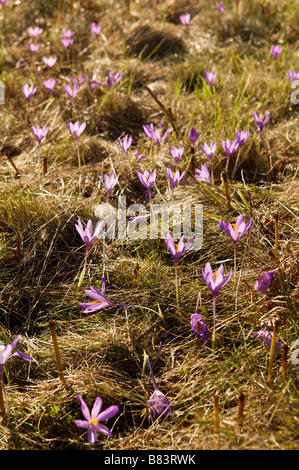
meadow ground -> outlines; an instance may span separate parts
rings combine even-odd
[[[51,1],[8,1],[0,9],[1,32],[0,75],[5,91],[5,103],[0,105],[1,196],[0,201],[0,340],[5,346],[20,334],[15,350],[35,359],[31,363],[14,356],[6,362],[3,375],[4,405],[0,427],[0,450],[49,450],[72,449],[119,450],[298,449],[299,420],[298,363],[294,344],[299,339],[298,286],[298,104],[288,71],[299,71],[299,2],[285,0],[225,1],[222,14],[214,1],[114,1],[110,0]],[[109,204],[116,209],[119,196],[126,197],[127,204],[144,204],[145,190],[135,172],[158,169],[152,196],[153,204],[203,204],[203,243],[201,249],[188,251],[179,259],[176,283],[174,263],[163,239],[118,238],[94,241],[87,254],[84,276],[85,246],[75,227],[79,217],[84,227],[90,218],[96,226],[108,193],[97,177],[115,172],[119,179],[110,196]],[[227,275],[234,266],[233,240],[219,227],[220,219],[234,223],[241,213],[252,225],[237,243],[236,272],[217,295],[215,345],[211,342],[213,326],[213,298],[201,272],[208,261],[215,271],[223,264]],[[103,399],[103,409],[116,404],[120,412],[105,423],[113,433],[113,438],[99,434],[95,444],[88,443],[86,430],[76,426],[74,420],[83,420],[77,395],[91,408],[97,396]],[[101,290],[104,274],[108,302],[134,306],[112,306],[83,314],[79,304],[90,300],[84,291],[91,286]],[[158,387],[170,399],[172,413],[154,419],[148,401],[154,390],[147,359],[148,355]],[[209,161],[199,144],[218,143],[212,162],[214,179],[211,183],[194,178],[193,155],[197,169]],[[168,147],[185,147],[177,168],[187,172],[172,193],[166,169],[176,167]],[[235,130],[251,131],[245,145],[231,155],[226,173],[227,157],[220,140],[235,139]],[[277,340],[285,349],[277,349],[273,360],[262,339],[249,334],[264,329],[277,332]],[[207,344],[191,330],[190,319],[198,303],[198,312],[210,332]],[[170,126],[172,131],[159,146],[148,139],[142,126],[152,124],[157,128],[161,121],[164,133]],[[49,322],[54,320],[65,380],[59,379]],[[260,295],[253,287],[260,276],[278,267],[272,282]],[[81,164],[79,168],[76,141],[67,123],[87,122],[78,142]],[[31,127],[49,127],[39,150]],[[71,76],[80,84],[73,103],[62,85],[71,85]],[[253,117],[255,111],[271,117],[260,133]],[[75,31],[68,49],[61,43],[62,29]],[[127,156],[117,140],[131,134],[133,139]],[[21,89],[27,83],[38,88],[27,103]],[[121,73],[119,81],[111,86],[104,72]],[[51,77],[57,79],[52,95],[42,83]],[[28,28],[37,26],[43,29],[38,39],[30,38]],[[53,68],[46,68],[42,57],[58,57]],[[208,85],[204,71],[217,72],[215,83]],[[192,126],[198,134],[193,153],[189,136]],[[180,14],[191,13],[190,26],[181,24]],[[271,52],[272,45],[283,46],[280,54],[275,60]],[[102,26],[98,37],[91,33],[91,22]],[[29,49],[28,43],[41,44],[35,54]],[[219,429],[214,413],[219,403]],[[244,412],[240,412],[240,396],[244,398]],[[138,160],[134,152],[147,156]]]

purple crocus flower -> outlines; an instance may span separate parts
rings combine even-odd
[[[245,224],[243,215],[239,215],[237,219],[235,224],[231,224],[229,221],[225,222],[221,219],[220,218],[219,224],[220,228],[232,239],[234,247],[234,264],[235,274],[236,272],[236,248],[238,240],[247,232],[251,225],[252,221],[252,217],[250,217],[248,222],[249,223]]]
[[[137,171],[137,175],[140,181],[147,190],[146,193],[147,193],[147,197],[151,200],[152,191],[151,191],[156,179],[156,175],[157,171],[155,168],[154,170],[151,174],[148,170],[145,170],[145,172],[143,174]]]
[[[188,137],[191,142],[191,145],[194,147],[195,142],[199,136],[199,135],[194,128],[195,127],[192,127],[189,133]]]
[[[179,170],[176,170],[175,172],[170,168],[168,168],[167,173],[168,178],[172,189],[172,194],[174,191],[175,186],[179,183],[184,176],[186,172],[187,171],[183,171],[181,175]]]
[[[43,29],[39,27],[29,27],[27,30],[28,34],[32,37],[36,39],[37,39],[39,35],[43,32]]]
[[[27,104],[29,102],[32,97],[33,97],[37,90],[37,87],[32,85],[30,87],[27,83],[22,87],[22,91],[26,100]]]
[[[93,78],[89,80],[89,85],[92,90],[100,86],[102,83],[101,81],[95,78]]]
[[[41,128],[38,124],[36,127],[32,127],[32,130],[33,134],[39,145],[39,146],[41,145],[41,141],[45,138],[48,132],[48,128],[46,127]]]
[[[268,330],[264,327],[264,328],[258,331],[259,332],[254,332],[247,329],[243,329],[244,333],[250,333],[250,335],[260,339],[264,340],[263,344],[269,355],[271,346],[273,333]],[[275,350],[277,349],[276,348],[281,349],[283,349],[283,345],[281,343],[277,342],[275,343]]]
[[[299,72],[294,71],[290,70],[288,70],[288,75],[291,82],[293,82],[297,80],[299,80]]]
[[[147,137],[152,141],[156,142],[157,145],[159,145],[165,140],[168,135],[172,132],[173,128],[167,128],[167,129],[162,137],[162,122],[161,122],[158,129],[154,128],[153,124],[143,126],[143,129]]]
[[[122,149],[126,154],[127,155],[133,139],[131,135],[124,135],[126,136],[122,139],[119,137],[118,136],[118,141]]]
[[[24,360],[28,361],[32,361],[34,360],[30,357],[21,352],[17,352],[13,353],[12,352],[16,345],[19,339],[20,335],[17,335],[12,342],[12,343],[5,346],[2,344],[0,344],[0,378],[3,382],[3,371],[5,363],[13,356],[17,356]]]
[[[215,81],[217,76],[217,73],[216,72],[212,72],[204,71],[205,79],[208,85],[212,85]]]
[[[210,175],[209,170],[207,163],[206,163],[202,165],[200,169],[195,169],[195,170],[197,174],[193,176],[200,181],[204,182],[211,183],[210,179]]]
[[[191,15],[189,12],[185,14],[181,14],[179,17],[180,20],[183,25],[188,27],[190,24],[191,19]]]
[[[245,144],[249,137],[250,133],[250,131],[240,131],[236,130],[236,139],[240,149],[244,144]]]
[[[3,6],[6,4],[7,0],[0,0],[0,4]]]
[[[231,156],[237,149],[239,144],[238,143],[237,139],[231,142],[228,138],[225,142],[222,138],[221,140],[221,143],[224,150],[227,156],[226,171],[228,170],[229,161]]]
[[[43,62],[48,69],[50,69],[55,65],[57,61],[57,57],[52,57],[46,58],[48,57],[44,57],[42,58]]]
[[[183,235],[180,240],[178,244],[175,244],[173,238],[170,233],[168,233],[165,240],[166,246],[173,259],[176,267],[180,257],[182,256],[188,251],[192,244],[194,239],[193,238],[187,243],[185,243],[185,236]]]
[[[40,47],[40,44],[30,43],[28,43],[28,47],[30,51],[34,54],[36,54],[38,51]]]
[[[258,127],[258,131],[261,132],[269,120],[270,116],[270,112],[268,111],[267,110],[266,115],[263,115],[261,112],[258,116],[256,112],[253,113],[253,115],[254,119]]]
[[[207,156],[209,158],[211,165],[212,163],[212,159],[215,153],[217,148],[217,144],[216,143],[212,141],[210,145],[209,147],[209,145],[205,143],[204,145],[200,144],[200,146],[202,150]]]
[[[271,52],[272,56],[274,59],[275,61],[278,58],[281,53],[283,48],[281,47],[283,46],[277,45],[273,45],[271,49]]]
[[[55,78],[50,78],[47,80],[42,82],[44,86],[47,90],[48,91],[51,93],[52,93],[56,84],[56,82]]]
[[[207,327],[203,321],[202,320],[202,315],[196,312],[198,311],[199,296],[198,296],[195,313],[191,315],[191,320],[190,318],[191,325],[191,329],[197,337],[203,339],[204,343],[203,342],[204,346],[208,341],[209,337],[209,332]]]
[[[231,279],[232,273],[232,268],[226,278],[224,276],[225,272],[224,271],[224,267],[222,264],[217,271],[213,272],[209,261],[202,270],[202,274],[205,282],[212,294],[213,300],[213,329],[212,342],[214,346],[215,338],[216,312],[216,299],[219,292],[227,283]]]
[[[62,34],[63,38],[67,39],[71,39],[72,37],[75,33],[75,32],[71,30],[67,30],[63,28],[62,30]]]
[[[112,71],[108,72],[105,72],[106,80],[107,78],[106,85],[107,87],[111,88],[115,86],[121,79],[123,75],[123,73],[121,72],[116,72],[114,75]]]
[[[218,7],[219,12],[223,14],[225,10],[225,8],[223,2],[218,2],[220,3],[216,3],[217,9]]]
[[[114,175],[114,173],[111,173],[109,177],[106,173],[104,176],[104,181],[99,175],[98,177],[101,183],[107,190],[107,202],[108,202],[110,195],[111,191],[116,184],[117,184],[119,177]]]
[[[169,147],[169,150],[171,155],[175,161],[176,165],[176,169],[178,168],[178,164],[182,156],[184,151],[184,147],[178,147],[180,148],[173,147]]]
[[[256,282],[254,286],[254,290],[258,290],[258,292],[260,295],[269,287],[272,282],[274,276],[278,268],[275,269],[270,271],[260,276],[258,280]]]
[[[133,152],[134,157],[135,157],[137,162],[138,162],[143,159],[147,158],[147,156],[143,154],[139,154],[141,153],[137,150]]]
[[[90,248],[93,243],[98,237],[103,228],[105,222],[103,221],[96,226],[94,233],[93,232],[93,224],[91,220],[89,219],[88,221],[85,229],[84,230],[80,219],[78,217],[78,221],[76,225],[75,223],[75,227],[86,247],[86,253],[88,252]]]
[[[112,437],[112,431],[105,426],[101,422],[111,418],[119,413],[119,407],[115,405],[110,406],[104,411],[100,412],[102,407],[102,399],[99,397],[97,397],[92,408],[91,413],[89,410],[85,402],[78,393],[77,397],[80,403],[81,409],[82,414],[85,420],[74,420],[77,427],[83,428],[87,428],[87,439],[90,444],[94,444],[97,439],[97,433],[101,433],[108,437]]]
[[[60,38],[60,41],[63,46],[67,49],[69,49],[72,43],[73,43],[73,39],[71,38]]]
[[[71,81],[72,85],[77,87],[78,90],[80,86],[84,83],[85,79],[85,77],[84,76],[80,76],[78,77],[70,77],[69,80]]]
[[[63,85],[63,87],[65,91],[71,99],[74,105],[74,101],[77,95],[79,89],[75,82],[72,88],[70,85]]]
[[[71,133],[72,133],[76,140],[77,142],[84,129],[85,131],[86,126],[86,122],[83,122],[81,125],[79,121],[74,122],[76,123],[69,122],[68,125]]]
[[[99,35],[101,30],[101,26],[97,25],[97,23],[93,22],[92,21],[90,28],[91,26],[91,33],[97,38]]]
[[[153,414],[153,419],[159,416],[166,417],[171,413],[172,407],[169,400],[164,393],[161,392],[158,387],[155,380],[150,362],[149,358],[147,356],[149,367],[154,389],[154,393],[150,397],[148,404],[151,409]]]
[[[106,283],[104,275],[102,278],[102,292],[94,287],[90,286],[89,289],[85,290],[86,295],[92,299],[91,302],[79,303],[79,306],[84,309],[81,313],[88,313],[97,311],[107,307],[122,305],[123,304],[118,304],[110,302],[105,296],[106,288]]]

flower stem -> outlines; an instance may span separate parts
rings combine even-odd
[[[216,296],[213,296],[213,325],[212,342],[212,348],[214,348],[215,344],[215,338],[216,320]]]
[[[5,412],[5,408],[3,394],[3,389],[2,384],[3,386],[2,377],[0,377],[0,418],[2,418],[3,417]]]
[[[175,276],[176,292],[176,300],[178,308],[179,306],[179,296],[178,279],[178,275],[177,277],[178,272],[178,268],[177,261],[175,263]]]
[[[234,279],[236,279],[236,243],[234,243]]]
[[[80,170],[81,168],[80,153],[79,143],[77,139],[76,142],[77,152],[78,162],[78,166]]]

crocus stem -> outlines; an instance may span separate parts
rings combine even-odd
[[[158,387],[155,380],[151,365],[148,355],[147,357],[148,363],[152,379],[153,383],[154,390],[158,390]]]
[[[176,291],[176,296],[177,306],[179,306],[179,296],[178,279],[178,269],[177,260],[175,263],[175,275]]]
[[[77,139],[76,142],[77,152],[78,162],[78,166],[80,170],[81,168],[80,153],[79,143]]]
[[[238,167],[238,163],[240,155],[241,149],[241,147],[239,146],[236,160],[234,168],[232,175],[232,179],[234,178]]]
[[[234,279],[236,279],[236,249],[237,245],[238,244],[234,243]]]
[[[195,150],[192,144],[191,151],[191,176],[194,176],[195,174],[196,161],[195,156]]]
[[[1,419],[4,415],[5,411],[4,399],[3,394],[3,385],[2,378],[0,375],[0,417]]]
[[[216,296],[213,296],[213,325],[212,342],[212,348],[214,348],[215,344],[215,339],[216,321]]]
[[[276,342],[278,327],[278,322],[276,321],[274,325],[272,338],[270,350],[269,364],[268,367],[268,382],[271,382],[272,380],[272,373],[273,361],[275,350]]]
[[[55,326],[55,322],[52,320],[50,320],[49,323],[51,333],[54,349],[59,378],[63,383],[65,380],[62,365],[61,360],[60,353],[58,345],[56,331]]]

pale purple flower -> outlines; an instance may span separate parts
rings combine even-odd
[[[148,196],[151,201],[152,188],[154,185],[156,178],[156,174],[157,172],[156,167],[152,173],[151,173],[147,170],[145,170],[145,172],[143,174],[137,171],[137,175],[140,181],[147,190],[146,192],[147,194],[147,198]]]
[[[20,335],[17,335],[12,342],[12,343],[5,346],[2,344],[0,344],[0,380],[4,381],[3,380],[3,369],[5,364],[11,357],[16,356],[17,356],[24,360],[28,361],[32,361],[34,360],[30,357],[21,352],[17,352],[13,353],[12,352],[16,345],[19,339]]]
[[[174,191],[174,189],[177,184],[181,181],[184,176],[186,172],[187,171],[183,171],[181,175],[179,170],[176,170],[175,172],[170,168],[168,168],[167,172],[167,176],[169,180],[172,190],[173,193]]]
[[[101,26],[97,25],[97,23],[93,22],[91,24],[91,33],[97,38],[99,35],[101,30]]]
[[[3,6],[6,4],[7,0],[0,0],[0,4]]]
[[[133,152],[134,157],[135,157],[137,162],[138,162],[143,159],[147,158],[147,156],[143,154],[139,154],[141,153],[137,150]]]
[[[213,298],[216,298],[219,292],[227,283],[231,278],[233,272],[231,268],[229,273],[225,278],[224,276],[225,272],[224,271],[224,267],[222,264],[220,267],[217,271],[213,272],[210,263],[206,263],[204,270],[203,268],[202,270],[202,274],[205,282],[212,294]]]
[[[215,81],[217,76],[217,72],[212,72],[204,71],[205,79],[208,85],[212,85]]]
[[[160,391],[156,383],[150,362],[149,358],[147,356],[149,367],[154,389],[154,393],[150,397],[148,404],[151,409],[153,414],[153,419],[159,416],[166,417],[171,413],[172,407],[169,400],[165,394]]]
[[[180,240],[178,244],[175,244],[173,238],[170,233],[168,233],[165,240],[166,247],[173,258],[173,259],[176,266],[178,262],[180,257],[184,255],[190,248],[193,242],[194,238],[192,238],[187,244],[185,241],[185,236],[183,235]]]
[[[269,355],[271,346],[273,333],[268,330],[265,327],[258,331],[259,332],[254,332],[247,329],[242,330],[246,333],[250,333],[250,335],[255,337],[264,341],[264,343],[263,344]],[[279,342],[275,342],[275,347],[274,352],[276,352],[276,348],[281,349],[283,349],[283,345]]]
[[[33,134],[39,145],[39,146],[41,145],[41,141],[45,138],[48,132],[48,128],[46,127],[41,128],[38,124],[36,127],[32,127],[32,130]]]
[[[50,78],[47,80],[42,82],[44,86],[47,90],[48,91],[51,93],[52,93],[56,84],[56,82],[55,78]]]
[[[72,37],[75,33],[75,32],[71,30],[67,30],[63,28],[62,30],[62,34],[63,38],[67,39],[71,39]]]
[[[78,77],[70,77],[69,80],[71,81],[72,85],[77,87],[78,90],[80,86],[84,83],[85,79],[85,77],[84,76],[80,76]]]
[[[69,122],[68,125],[69,128],[71,133],[72,133],[76,140],[77,142],[84,129],[85,131],[86,126],[86,122],[83,122],[81,125],[79,121],[77,121],[74,123]]]
[[[178,166],[178,164],[182,156],[184,151],[184,147],[183,148],[182,146],[178,148],[174,147],[169,147],[169,149],[170,153],[174,160],[176,164],[176,169]]]
[[[100,86],[102,83],[101,81],[96,79],[97,78],[92,78],[94,79],[90,79],[89,82],[90,89],[94,89]]]
[[[239,146],[239,148],[243,146],[245,144],[249,137],[250,133],[250,131],[240,131],[236,130],[236,139]]]
[[[212,159],[215,153],[217,148],[217,144],[216,143],[212,141],[210,145],[209,147],[209,145],[205,143],[204,145],[200,144],[200,146],[202,150],[207,156],[209,158],[211,165],[212,163]]]
[[[158,129],[155,129],[153,124],[143,126],[143,129],[147,137],[152,141],[156,142],[157,145],[159,145],[165,140],[168,135],[172,132],[173,128],[167,128],[167,129],[162,137],[162,122],[161,122]]]
[[[43,32],[43,29],[39,27],[29,27],[27,30],[28,34],[32,37],[36,39],[37,39],[39,35]]]
[[[61,38],[60,41],[63,46],[67,49],[69,49],[69,48],[73,42],[73,39],[71,38]]]
[[[188,137],[191,142],[192,146],[194,147],[195,142],[199,136],[199,135],[194,128],[195,127],[192,127],[189,133]]]
[[[281,47],[283,46],[277,45],[273,45],[271,49],[271,52],[272,56],[274,59],[275,61],[278,58],[281,53],[283,48]]]
[[[196,172],[197,174],[193,176],[200,181],[210,183],[210,176],[209,169],[207,163],[206,163],[202,165],[200,169],[195,169]]]
[[[75,82],[72,88],[70,85],[63,85],[63,87],[65,91],[71,99],[74,105],[74,101],[77,95],[79,89]]]
[[[105,295],[106,289],[106,283],[105,278],[106,277],[102,276],[102,292],[94,287],[90,286],[89,289],[85,290],[86,295],[92,299],[91,302],[79,303],[79,306],[84,309],[81,313],[88,313],[97,311],[108,307],[122,305],[120,304],[116,304],[111,302],[107,299]]]
[[[48,57],[43,57],[42,59],[45,65],[48,69],[50,69],[55,65],[57,61],[57,57],[52,57],[46,58]]]
[[[116,184],[117,184],[119,177],[114,175],[114,173],[111,173],[109,177],[106,173],[104,176],[104,181],[99,175],[98,177],[100,181],[101,184],[106,188],[107,192],[107,202],[108,202],[110,195],[111,191]]]
[[[212,295],[213,299],[213,325],[212,344],[214,345],[215,341],[216,321],[216,299],[219,292],[228,282],[231,279],[233,271],[231,269],[228,275],[224,277],[225,273],[223,264],[219,269],[213,272],[209,261],[202,270],[202,274],[205,282],[209,289]]]
[[[252,218],[250,217],[248,222],[249,223],[245,224],[243,215],[239,215],[237,219],[235,224],[231,224],[229,221],[225,222],[221,219],[220,218],[219,224],[220,228],[231,238],[234,244],[235,245],[236,245],[239,239],[247,232],[250,227],[252,222]]]
[[[288,70],[288,75],[291,82],[293,82],[297,80],[299,80],[299,72],[294,71],[290,70]]]
[[[100,422],[102,422],[113,417],[119,413],[119,407],[115,405],[110,406],[106,410],[101,412],[102,404],[102,399],[99,397],[97,397],[92,408],[91,413],[89,410],[85,402],[78,393],[77,397],[80,403],[81,409],[82,414],[85,420],[74,420],[77,427],[83,428],[87,428],[87,439],[90,444],[94,444],[97,439],[97,433],[101,433],[108,437],[112,437],[112,431]]]
[[[225,152],[228,158],[237,150],[239,144],[238,143],[237,139],[233,140],[235,141],[230,141],[228,138],[225,142],[222,138],[221,141],[221,142],[223,149]]]
[[[256,112],[253,113],[253,116],[258,128],[258,131],[261,132],[269,120],[270,116],[270,112],[268,110],[264,116],[261,112],[258,116]]]
[[[216,3],[216,5],[220,13],[224,13],[225,9],[223,2],[218,2],[220,3]]]
[[[271,283],[278,268],[275,269],[268,272],[267,272],[259,277],[254,286],[254,290],[258,290],[258,293],[261,294],[269,287]]]
[[[179,17],[180,20],[183,25],[188,27],[190,24],[191,19],[191,15],[189,12],[185,14],[181,14]]]
[[[103,228],[105,222],[103,221],[96,226],[94,233],[93,232],[93,224],[91,220],[89,219],[87,223],[86,227],[84,230],[80,219],[79,217],[78,220],[77,224],[75,224],[75,227],[86,247],[86,252],[88,252],[90,248],[93,243],[98,237]]]
[[[28,47],[30,51],[34,54],[36,54],[38,51],[40,47],[40,44],[30,43],[28,43]]]
[[[196,312],[198,311],[199,296],[198,296],[195,313],[191,315],[190,321],[191,323],[191,329],[197,337],[201,338],[204,342],[204,346],[208,341],[209,337],[209,332],[207,327],[203,321],[202,320],[202,315]]]
[[[27,102],[29,102],[32,97],[33,97],[37,90],[37,87],[32,85],[30,87],[27,83],[22,87],[22,91]]]
[[[224,150],[227,156],[226,171],[227,171],[229,163],[230,158],[232,154],[236,151],[239,145],[238,141],[236,138],[234,141],[230,141],[228,138],[225,142],[222,138],[221,140],[221,143]]]
[[[119,137],[118,136],[118,141],[120,145],[120,146],[124,152],[128,155],[128,152],[133,140],[132,135],[124,135],[126,136],[122,139]]]
[[[123,73],[121,72],[116,72],[114,75],[111,71],[109,72],[105,72],[106,80],[107,78],[106,85],[106,86],[111,88],[112,87],[116,85],[121,79],[123,77]]]

